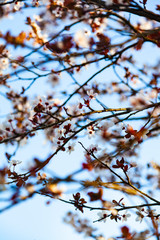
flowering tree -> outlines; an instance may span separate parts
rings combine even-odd
[[[147,0],[48,0],[18,1],[0,0],[0,17],[6,21],[10,17],[21,22],[18,30],[15,26],[1,27],[0,38],[1,43],[0,48],[1,119],[0,131],[1,157],[5,162],[0,170],[1,202],[5,194],[5,206],[0,209],[1,213],[37,195],[48,199],[48,203],[52,201],[61,201],[65,204],[70,204],[71,212],[67,213],[63,221],[73,226],[77,232],[82,232],[91,239],[105,240],[105,233],[97,233],[98,222],[105,222],[110,221],[118,227],[117,223],[121,224],[119,236],[111,237],[123,239],[160,239],[158,207],[160,203],[158,198],[160,165],[156,161],[148,162],[138,157],[144,143],[158,137],[160,132],[160,104],[159,100],[160,60],[150,62],[150,55],[152,51],[159,51],[160,43],[160,5],[153,3],[151,12]],[[70,159],[75,150],[78,156],[74,159],[75,171],[66,171],[65,177],[58,177],[54,171],[54,165],[50,168],[51,164],[58,156],[62,166],[66,155],[70,154]],[[41,144],[42,136],[51,150],[43,157],[33,156],[32,150],[27,153],[31,163],[25,168],[26,157],[17,158],[20,151],[27,146],[31,147],[35,140],[37,153],[42,151]],[[141,231],[137,231],[126,222],[129,218],[133,219],[134,224],[144,221],[150,223]],[[75,183],[77,189],[69,199],[63,197],[66,190],[62,190],[61,183],[65,184],[66,188]],[[95,213],[94,218],[90,223],[85,214],[88,209]]]

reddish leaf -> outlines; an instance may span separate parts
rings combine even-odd
[[[82,168],[84,169],[88,169],[86,170],[91,171],[93,169],[93,165],[90,163],[82,163]]]
[[[130,232],[129,233],[129,228],[127,226],[123,226],[121,229],[122,234],[122,238],[126,238],[124,239],[128,240],[132,239],[132,236]]]
[[[103,189],[102,191],[101,187],[97,193],[91,192],[88,193],[89,197],[90,197],[90,201],[93,201],[102,200],[103,193]]]

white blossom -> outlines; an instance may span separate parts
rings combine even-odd
[[[71,143],[73,144],[68,144],[67,148],[67,152],[70,154],[73,150],[74,152],[74,148],[76,144],[76,143]]]
[[[101,221],[106,222],[107,216],[107,214],[105,210],[101,210],[103,211],[97,213],[97,214],[100,219],[98,220],[103,220]]]
[[[17,11],[21,9],[23,7],[24,3],[25,2],[16,2],[14,6],[14,10]]]
[[[144,217],[144,216],[141,212],[137,211],[136,210],[137,218],[135,220],[140,222],[141,223]]]
[[[88,48],[89,46],[89,36],[90,34],[88,30],[80,30],[76,32],[74,37],[74,41],[75,41],[77,45],[83,48]]]
[[[92,144],[88,147],[88,151],[92,151],[96,152],[102,149],[97,145],[99,144]]]
[[[88,89],[87,94],[91,100],[92,98],[93,100],[96,99],[97,93],[93,93],[95,92],[91,89],[92,90],[89,90]]]
[[[95,137],[95,132],[93,128],[93,126],[88,126],[87,129],[88,133],[88,137],[89,139],[93,137]]]
[[[144,18],[140,18],[140,28],[144,30],[147,30],[152,29],[152,25],[151,21],[149,21]]]
[[[18,164],[22,163],[22,161],[16,160],[9,160],[10,165],[9,168],[10,170],[13,166],[13,172],[15,172],[15,168]]]
[[[127,213],[127,211],[125,211],[125,212],[122,216],[122,221],[127,221],[128,219],[131,215],[132,214]]]
[[[9,62],[8,58],[4,57],[0,59],[0,74],[2,74],[2,70],[4,70],[8,68],[9,66]]]
[[[94,22],[94,23],[98,25],[99,27],[96,32],[96,35],[98,31],[98,33],[102,33],[106,30],[108,22],[108,21],[107,17],[105,20],[104,18],[102,23],[101,20],[103,19],[99,18],[96,18]]]

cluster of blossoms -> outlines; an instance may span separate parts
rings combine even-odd
[[[33,39],[34,41],[34,45],[38,44],[42,44],[46,42],[47,42],[47,38],[46,34],[43,34],[40,28],[36,22],[31,20],[32,19],[28,17],[27,19],[27,23],[31,28],[32,30],[28,33],[28,37],[27,40]]]
[[[158,90],[154,89],[148,93],[143,93],[143,91],[142,91],[137,94],[135,95],[137,96],[131,96],[130,98],[130,102],[133,107],[135,107],[135,109],[137,109],[141,108],[150,104],[155,100],[157,99],[158,95]]]
[[[10,52],[6,49],[4,45],[0,45],[0,52],[1,56],[0,61],[0,76],[2,76],[4,71],[8,69],[9,65]]]
[[[106,210],[102,210],[102,211],[97,213],[98,217],[98,220],[96,221],[103,221],[105,223],[109,216],[110,218],[111,219],[115,219],[116,221],[118,220],[122,220],[122,222],[126,222],[131,216],[131,215],[127,210],[122,214],[118,213],[118,211],[114,208],[110,207],[112,208],[107,209],[109,210],[109,214]],[[136,221],[141,223],[144,218],[147,217],[151,216],[155,218],[156,219],[160,218],[159,217],[159,216],[156,212],[156,210],[146,210],[143,208],[138,208],[138,211],[135,212],[137,216],[135,220]]]

